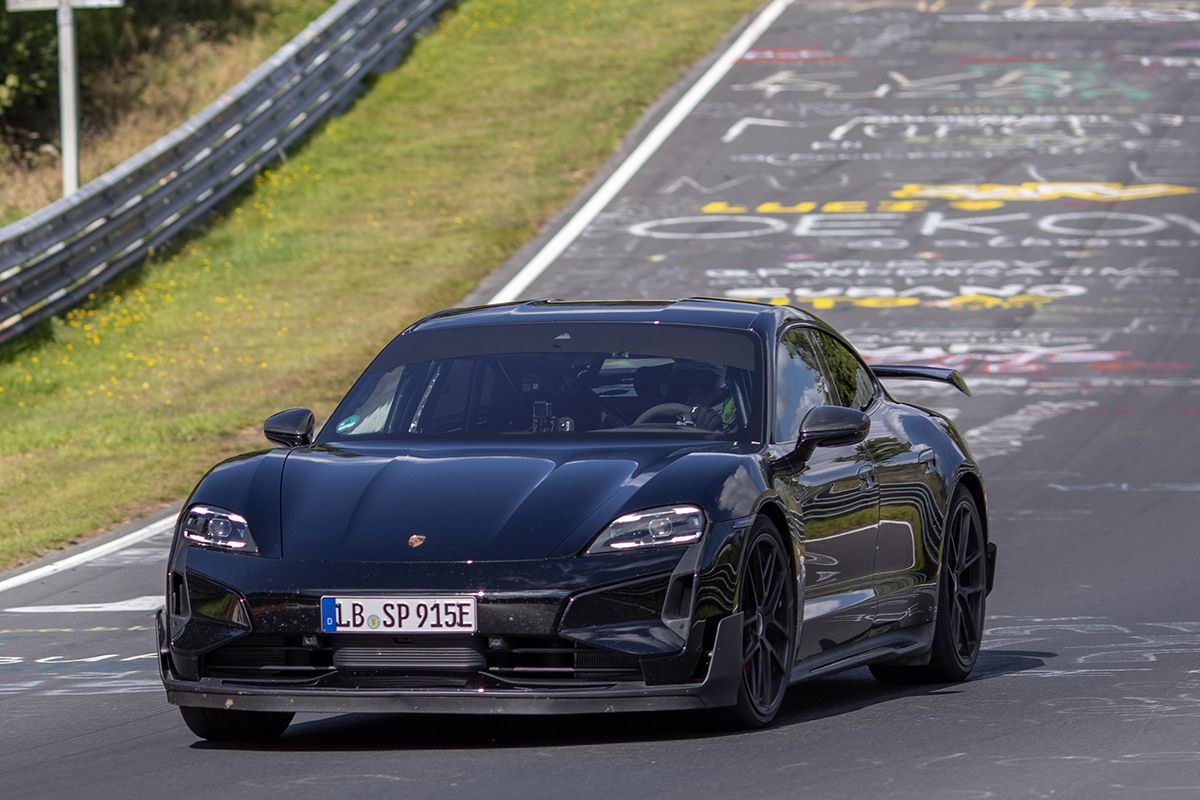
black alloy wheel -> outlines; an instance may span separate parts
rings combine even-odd
[[[737,705],[729,709],[729,721],[739,727],[760,727],[769,723],[777,714],[789,685],[795,649],[796,607],[793,571],[779,534],[768,520],[760,519],[749,535],[742,566],[740,606],[742,621],[743,667]]]
[[[983,528],[975,501],[969,491],[959,488],[954,496],[944,534],[938,609],[929,664],[916,666],[885,664],[873,665],[870,669],[876,678],[885,683],[947,683],[964,681],[974,668],[982,640],[987,592],[987,559]]]
[[[954,651],[958,665],[969,672],[975,662],[982,639],[986,590],[986,559],[982,528],[973,502],[967,501],[958,503],[946,534],[947,563],[945,567],[949,573],[950,629],[953,633]]]

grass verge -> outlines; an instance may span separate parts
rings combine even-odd
[[[729,30],[759,0],[465,0],[419,43],[403,67],[380,78],[349,114],[331,121],[283,166],[266,173],[201,235],[152,260],[84,305],[0,353],[0,567],[11,565],[184,496],[207,467],[222,457],[265,445],[257,428],[270,412],[303,404],[324,415],[365,364],[392,335],[416,317],[458,301],[478,280],[505,260],[578,192],[648,105]]]

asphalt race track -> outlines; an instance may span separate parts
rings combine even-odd
[[[894,385],[895,395],[948,410],[967,433],[987,477],[1000,566],[977,676],[964,685],[903,690],[881,687],[863,669],[794,688],[775,727],[745,734],[725,734],[693,716],[424,718],[301,715],[279,744],[237,749],[197,743],[166,703],[157,679],[150,610],[157,605],[168,533],[154,536],[57,575],[0,590],[0,798],[329,797],[481,798],[593,797],[1194,798],[1200,792],[1200,299],[1200,2],[1028,3],[983,0],[797,0],[755,40],[714,63],[716,85],[672,128],[673,95],[644,127],[666,136],[655,152],[611,173],[610,200],[565,218],[567,247],[542,270],[523,271],[521,295],[581,298],[726,295],[813,307],[878,361],[952,365],[964,371],[976,392],[970,399],[931,384]],[[485,300],[516,272],[515,267],[480,290]]]

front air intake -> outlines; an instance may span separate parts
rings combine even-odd
[[[420,640],[409,637],[375,636],[332,636],[333,665],[340,670],[393,670],[413,672],[473,672],[486,669],[487,664],[479,639],[472,636],[452,636],[424,637]]]

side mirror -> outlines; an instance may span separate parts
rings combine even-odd
[[[313,412],[306,408],[294,408],[277,413],[268,418],[264,424],[264,434],[267,439],[287,447],[299,447],[312,443],[315,420]]]
[[[860,410],[838,406],[819,406],[812,409],[806,414],[801,423],[796,449],[790,458],[794,463],[801,464],[807,461],[816,447],[839,446],[856,444],[865,440],[870,428],[870,417]]]

